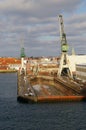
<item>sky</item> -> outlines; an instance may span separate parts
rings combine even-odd
[[[34,57],[43,56],[57,56],[61,54],[60,37],[60,24],[58,18],[60,14],[63,16],[64,26],[64,30],[66,34],[67,38],[67,42],[69,46],[69,52],[67,53],[71,54],[71,51],[73,47],[74,49],[76,54],[86,54],[86,4],[86,0],[0,0],[0,57],[20,57],[20,53],[21,47],[25,47],[25,52],[27,57],[34,56]]]

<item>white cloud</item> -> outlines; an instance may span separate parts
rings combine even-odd
[[[83,45],[85,45],[86,38],[85,33],[86,35],[86,13],[81,12],[80,14],[78,13],[81,6],[81,5],[85,4],[83,1],[79,0],[69,1],[71,0],[17,0],[2,0],[4,1],[0,1],[0,37],[1,41],[0,48],[4,51],[0,51],[0,55],[10,55],[10,47],[12,51],[12,47],[13,49],[13,56],[17,55],[16,52],[15,54],[17,46],[19,50],[20,39],[23,34],[24,38],[25,46],[27,53],[27,55],[40,55],[38,54],[43,55],[43,54],[48,55],[58,55],[60,51],[59,44],[61,43],[57,44],[60,40],[59,33],[59,27],[58,16],[61,12],[63,14],[65,31],[67,35],[67,38],[68,42],[72,43],[72,41],[74,46],[75,44],[75,48],[80,47],[81,41],[83,41]],[[4,50],[3,45],[8,47],[6,48]],[[7,52],[6,49],[8,50]]]
[[[74,2],[67,0],[52,0],[54,1],[50,0],[27,0],[29,1],[23,0],[17,0],[19,1],[13,0],[4,0],[6,1],[1,1],[0,4],[0,10],[6,13],[12,14],[13,12],[15,15],[19,15],[17,14],[21,15],[27,13],[25,14],[30,16],[37,17],[48,17],[52,15],[55,16],[61,12],[63,11],[67,12],[68,10],[68,12],[72,11],[76,8],[77,8],[78,5],[81,5],[79,4],[83,2],[80,0],[74,0]]]

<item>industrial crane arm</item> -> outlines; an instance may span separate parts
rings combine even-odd
[[[60,36],[61,48],[62,53],[63,52],[67,52],[68,50],[68,46],[66,38],[66,34],[64,32],[64,27],[62,15],[59,15],[60,28]]]

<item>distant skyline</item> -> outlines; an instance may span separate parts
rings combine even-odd
[[[25,50],[26,56],[56,56],[60,55],[61,52],[60,45],[59,22],[58,19],[59,14],[63,14],[64,25],[64,29],[67,36],[67,41],[69,45],[69,53],[71,53],[72,47],[75,49],[76,54],[86,54],[86,9],[85,4],[86,6],[86,0],[76,0],[72,1],[68,0],[0,0],[0,57],[9,56],[16,57],[20,57],[20,52],[22,44],[21,41],[23,42]]]

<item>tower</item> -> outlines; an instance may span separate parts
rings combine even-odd
[[[66,38],[66,35],[64,31],[64,27],[62,15],[59,15],[60,31],[60,36],[61,50],[61,56],[60,63],[58,71],[58,75],[61,76],[65,75],[66,76],[72,77],[71,65],[70,67],[67,51],[68,53],[68,46]]]

